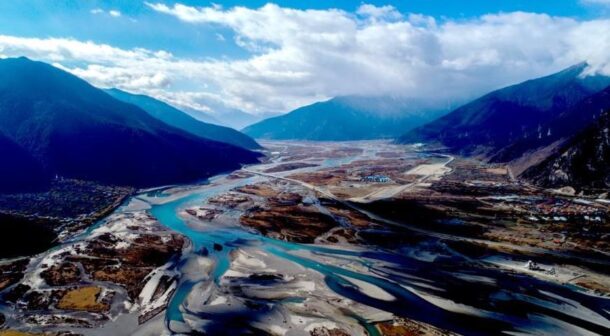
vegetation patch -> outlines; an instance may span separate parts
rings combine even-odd
[[[101,287],[88,286],[75,289],[68,291],[60,300],[57,306],[60,309],[68,310],[91,311],[99,312],[108,310],[110,308],[107,304],[99,302],[99,297],[101,293]]]

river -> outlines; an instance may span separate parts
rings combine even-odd
[[[162,192],[137,197],[147,200],[151,206],[150,212],[165,226],[188,237],[192,243],[192,253],[203,252],[215,261],[211,277],[217,287],[221,285],[221,279],[231,265],[231,252],[245,247],[258,249],[274,256],[299,265],[324,277],[326,286],[337,295],[391,314],[412,319],[465,335],[476,335],[533,333],[553,335],[589,334],[610,335],[610,299],[590,294],[573,287],[491,267],[478,260],[472,260],[450,249],[441,240],[432,237],[423,243],[394,250],[387,250],[370,247],[354,250],[309,244],[298,244],[268,238],[238,226],[200,229],[188,223],[179,212],[190,206],[204,203],[209,198],[239,186],[264,180],[264,177],[257,176],[249,178],[231,180],[220,176],[209,185],[197,187],[167,201],[168,196]],[[185,323],[184,314],[191,314],[191,320],[198,315],[185,309],[185,302],[196,282],[182,280],[166,311],[166,323],[170,330],[176,322]],[[379,289],[393,299],[373,297],[369,292],[362,290],[364,283]],[[377,331],[364,316],[352,316],[371,334],[376,335]],[[359,272],[340,266],[345,259],[366,268],[367,272]],[[326,167],[345,163],[350,160],[330,160],[324,163]],[[214,318],[206,315],[205,320]]]

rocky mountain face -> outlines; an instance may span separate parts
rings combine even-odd
[[[606,190],[610,187],[610,116],[609,109],[600,115],[597,121],[580,133],[569,140],[552,155],[541,163],[528,169],[523,173],[524,177],[546,187],[558,187],[571,186],[578,190],[584,188]]]
[[[610,107],[610,88],[607,88],[582,100],[574,106],[558,113],[556,117],[538,127],[537,134],[521,139],[510,144],[496,152],[489,160],[493,162],[510,162],[514,168],[516,173],[520,173],[525,169],[538,163],[549,155],[553,153],[566,142],[586,128],[596,122],[602,113]]]

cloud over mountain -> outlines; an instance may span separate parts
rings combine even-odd
[[[316,10],[290,9],[270,3],[259,8],[209,6],[203,7],[149,3],[149,9],[193,25],[212,25],[233,31],[235,44],[248,51],[248,56],[239,58],[194,59],[175,56],[170,51],[135,48],[127,49],[92,42],[61,38],[28,38],[0,35],[0,55],[10,56],[23,55],[52,62],[100,86],[122,88],[154,95],[162,89],[171,92],[167,99],[187,106],[206,106],[206,101],[221,100],[229,107],[253,112],[284,111],[329,97],[351,95],[392,95],[446,99],[474,96],[505,85],[552,72],[582,61],[590,63],[589,73],[610,73],[610,19],[584,20],[521,12],[492,14],[470,19],[438,19],[418,14],[400,13],[391,6],[377,7],[366,3],[353,12],[336,9]]]

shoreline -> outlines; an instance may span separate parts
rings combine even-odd
[[[278,172],[280,179],[258,175],[258,170],[286,162],[265,163],[212,177],[205,184],[168,186],[133,193],[106,217],[66,244],[75,247],[67,263],[90,265],[83,268],[89,273],[120,280],[103,264],[91,266],[89,259],[79,256],[89,251],[79,246],[103,246],[90,256],[107,258],[104,254],[143,248],[164,249],[156,240],[180,235],[182,243],[175,256],[141,274],[141,285],[125,291],[104,282],[83,281],[77,286],[110,286],[99,297],[102,303],[113,293],[110,319],[94,328],[78,328],[85,335],[102,335],[109,330],[119,336],[119,330],[138,336],[159,336],[158,330],[167,328],[176,332],[205,331],[212,333],[216,325],[222,325],[231,319],[258,315],[253,307],[265,308],[266,321],[252,321],[252,326],[270,333],[283,334],[290,330],[313,335],[325,335],[330,332],[364,335],[374,329],[381,335],[406,328],[430,330],[447,335],[462,328],[449,320],[437,320],[436,314],[456,314],[467,319],[481,319],[483,329],[491,332],[501,327],[493,324],[498,315],[485,315],[476,291],[471,293],[475,299],[464,296],[472,288],[488,290],[508,281],[535,285],[556,298],[578,301],[584,295],[600,300],[609,298],[586,288],[575,292],[561,280],[567,273],[550,258],[539,266],[547,270],[556,266],[559,280],[534,271],[528,272],[516,261],[503,268],[495,260],[476,256],[486,247],[477,247],[459,237],[454,240],[467,244],[474,256],[469,257],[449,247],[444,238],[382,225],[377,220],[356,215],[353,209],[330,203],[314,191],[293,183],[290,174],[314,174],[320,170],[332,170],[345,165],[358,168],[356,159],[328,160],[328,167],[309,167],[302,170]],[[261,209],[272,215],[262,222],[283,221],[298,214],[295,221],[281,224],[283,239],[256,226],[243,226],[242,218]],[[299,225],[314,227],[318,223],[307,218],[318,211],[334,218],[334,224],[319,231],[304,232]],[[369,230],[380,237],[368,241],[356,232]],[[128,254],[123,254],[126,270],[139,260]],[[225,326],[238,333],[250,327],[229,324]],[[298,243],[303,234],[313,236],[311,243]],[[53,263],[40,260],[37,264],[62,265],[57,260]],[[490,256],[506,255],[491,248]],[[361,151],[368,161],[374,158],[369,152]],[[587,273],[586,269],[569,269],[570,272]],[[410,232],[410,241],[397,239]],[[591,316],[585,314],[579,317],[587,323]],[[518,286],[510,289],[523,296]],[[427,309],[436,313],[419,315]],[[326,156],[325,151],[315,155]]]

